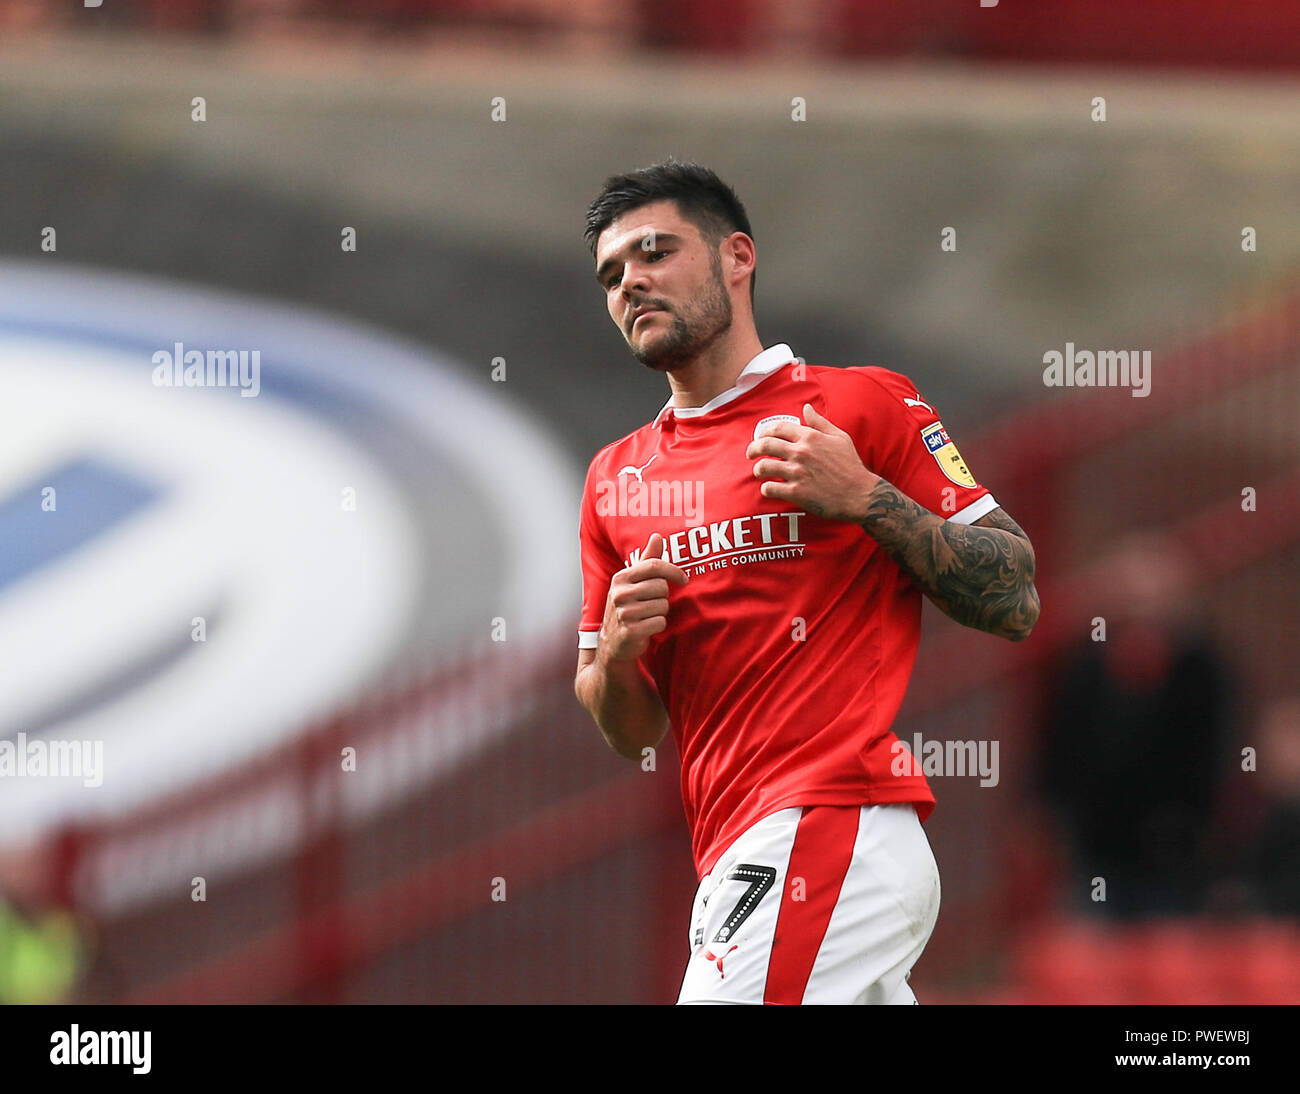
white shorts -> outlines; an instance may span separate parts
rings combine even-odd
[[[905,803],[870,806],[816,806],[787,808],[758,821],[737,838],[700,883],[693,905],[690,930],[691,955],[678,1003],[795,1004],[799,1003],[916,1004],[906,980],[930,937],[938,915],[940,892],[937,865],[913,805]]]

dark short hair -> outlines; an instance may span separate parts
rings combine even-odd
[[[601,193],[594,199],[587,210],[585,238],[594,259],[599,236],[615,219],[642,206],[665,200],[674,200],[682,216],[698,228],[703,238],[715,248],[724,238],[737,231],[753,236],[747,213],[733,189],[719,178],[715,172],[697,163],[670,160],[607,179]],[[756,272],[750,278],[750,295],[753,302]]]

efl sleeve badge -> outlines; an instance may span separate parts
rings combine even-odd
[[[937,421],[921,430],[921,435],[929,452],[933,455],[946,477],[959,485],[973,489],[977,484],[966,465],[957,448],[940,422]]]

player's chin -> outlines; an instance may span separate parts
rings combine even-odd
[[[634,357],[644,365],[653,370],[661,372],[669,372],[686,364],[670,351],[654,352],[648,352],[643,339],[630,344]]]

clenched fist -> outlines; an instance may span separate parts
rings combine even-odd
[[[688,574],[662,557],[664,545],[663,536],[656,532],[651,534],[641,557],[635,564],[616,573],[611,582],[598,642],[599,656],[607,661],[635,661],[646,651],[650,638],[666,630],[669,605],[669,582],[683,587],[688,581]]]

